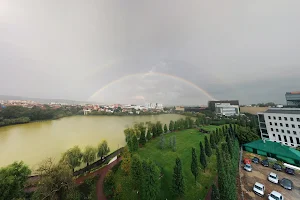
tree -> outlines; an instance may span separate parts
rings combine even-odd
[[[165,147],[165,139],[164,135],[162,135],[160,136],[159,147],[160,149],[164,149]]]
[[[87,167],[91,162],[95,161],[96,157],[97,149],[91,146],[86,146],[84,153],[83,151],[83,156],[82,158],[83,162],[87,163]]]
[[[137,137],[134,135],[132,138],[132,150],[133,152],[137,151],[139,147]]]
[[[174,131],[177,131],[178,129],[178,124],[176,120],[174,123]]]
[[[207,163],[204,149],[201,141],[200,143],[200,162],[203,168],[204,168],[204,173],[206,168],[207,167]]]
[[[169,125],[169,129],[171,132],[174,131],[174,121],[171,120]]]
[[[127,147],[125,147],[122,153],[122,160],[121,167],[122,171],[126,174],[124,175],[129,175],[131,170],[131,155]]]
[[[174,167],[174,169],[172,181],[172,191],[174,196],[177,197],[183,196],[185,192],[185,186],[183,177],[182,168],[181,160],[177,157],[176,159],[176,163]]]
[[[162,125],[160,121],[157,121],[156,125],[157,135],[161,135],[163,133],[163,129]]]
[[[147,160],[142,162],[142,166],[143,174],[141,187],[141,199],[144,200],[149,200],[158,199],[159,194],[160,192],[161,184],[160,175],[160,171],[158,167],[151,161]]]
[[[146,138],[147,136],[147,141],[151,140],[152,136],[150,130],[148,129],[147,134]]]
[[[188,129],[189,127],[189,122],[187,118],[184,120],[184,129]]]
[[[195,148],[192,148],[192,160],[191,167],[191,171],[193,174],[195,178],[195,183],[199,172],[198,171],[198,164],[197,159],[196,152]]]
[[[57,199],[65,199],[69,192],[72,192],[75,185],[73,181],[73,174],[71,169],[67,163],[62,162],[58,164],[54,164],[53,160],[50,158],[41,163],[38,168],[37,170],[39,177],[39,181],[37,187],[37,189],[34,195],[35,199],[50,199],[48,200]]]
[[[145,134],[146,133],[142,132],[139,140],[139,145],[140,143],[143,147],[146,143],[146,141]]]
[[[207,136],[205,136],[205,153],[209,158],[212,154],[211,146],[210,143],[208,141]]]
[[[142,162],[139,156],[135,154],[136,155],[133,155],[131,162],[131,175],[133,182],[134,188],[138,189],[139,190],[141,185],[142,177]]]
[[[173,136],[172,139],[172,151],[175,152],[176,150],[176,136]]]
[[[164,128],[164,133],[167,133],[168,131],[167,125],[165,123]]]
[[[219,191],[215,184],[213,184],[212,187],[211,200],[220,200],[220,196]]]
[[[154,137],[158,136],[157,129],[156,125],[154,124],[153,123],[152,129],[153,137],[156,138]]]
[[[31,172],[27,165],[25,165],[22,161],[20,162],[15,162],[11,164],[6,167],[0,168],[0,192],[1,196],[0,199],[6,200],[7,199],[19,199],[24,198],[24,186],[26,182],[28,177],[31,173]]]
[[[62,157],[61,161],[65,162],[69,164],[73,171],[73,173],[75,168],[80,166],[83,154],[82,153],[80,148],[78,147],[80,146],[73,146],[75,147],[71,148],[64,153]]]
[[[213,148],[213,150],[216,146],[215,137],[216,134],[214,130],[213,132],[210,136],[210,140],[211,148]]]
[[[102,160],[104,156],[108,154],[110,151],[110,147],[109,149],[108,144],[106,140],[104,140],[98,145],[98,149],[97,156]]]

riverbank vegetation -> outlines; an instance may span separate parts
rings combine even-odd
[[[80,106],[63,106],[57,109],[50,108],[48,105],[44,105],[43,108],[35,106],[31,108],[28,108],[20,106],[9,106],[5,108],[0,111],[0,126],[4,126],[16,124],[20,124],[27,123],[35,121],[49,120],[62,118],[63,117],[75,115],[79,114],[83,114],[82,109]]]

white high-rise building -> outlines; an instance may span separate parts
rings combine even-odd
[[[262,113],[258,113],[258,117],[260,130],[262,139],[269,139],[272,141],[281,143],[286,145],[295,147],[300,146],[300,108],[269,108],[268,110]]]

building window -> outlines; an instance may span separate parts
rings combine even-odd
[[[296,135],[296,131],[293,131],[293,134]]]
[[[300,118],[297,118],[297,121],[300,122]]]
[[[286,123],[286,127],[289,127],[288,123],[287,125]]]
[[[293,127],[291,128],[295,128],[295,125],[294,124],[290,125]]]
[[[281,117],[279,117],[279,120],[281,120]]]
[[[298,125],[298,128],[300,128],[300,125]]]
[[[285,143],[287,143],[287,139],[285,135],[284,138]]]
[[[281,132],[284,133],[284,130],[282,128]]]
[[[290,130],[287,130],[287,133],[290,134]]]
[[[279,134],[278,137],[279,141],[281,141],[281,136]]]
[[[284,120],[287,121],[287,117],[284,117]]]
[[[277,123],[275,123],[275,126],[277,126]]]
[[[273,131],[273,128],[271,128],[271,131]]]
[[[290,143],[294,143],[293,140],[293,139],[290,135]]]
[[[273,136],[274,137],[276,137],[274,133]]]
[[[277,117],[273,116],[273,119],[276,120],[276,118]]]
[[[270,125],[272,125],[272,122],[269,122]]]
[[[278,128],[277,130],[276,128],[276,132],[279,132]]]
[[[281,128],[283,125],[281,122],[280,124]]]
[[[292,117],[290,117],[290,121],[294,121]]]
[[[296,138],[297,144],[300,144],[300,142],[299,138]]]
[[[271,119],[271,116],[268,116],[268,119]]]

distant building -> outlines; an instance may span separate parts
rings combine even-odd
[[[184,112],[185,110],[184,106],[176,106],[175,109],[175,111]]]
[[[300,108],[270,108],[266,111],[258,114],[259,126],[261,134],[261,139],[269,139],[272,141],[281,143],[286,145],[295,147],[300,146]]]
[[[214,112],[215,110],[215,104],[220,103],[218,104],[223,103],[227,103],[227,104],[229,103],[231,105],[235,105],[239,106],[239,101],[237,100],[221,100],[219,101],[209,101],[208,104],[208,108],[212,111]]]
[[[218,114],[224,116],[233,116],[241,114],[239,112],[239,105],[232,105],[229,103],[216,103],[215,106],[215,110],[216,114]]]
[[[288,106],[300,106],[300,91],[296,92],[286,92],[285,97],[286,97],[286,101]]]
[[[184,111],[187,112],[199,112],[206,109],[208,107],[203,107],[199,106],[201,107],[184,107]]]

